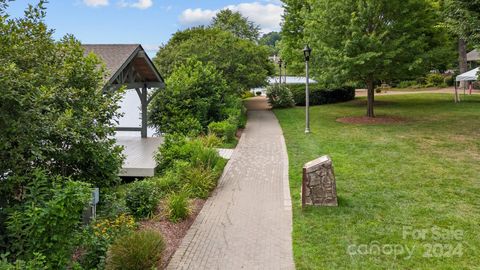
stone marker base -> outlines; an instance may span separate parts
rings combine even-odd
[[[315,160],[309,162],[304,165],[303,170],[302,193],[302,206],[310,205],[317,206],[338,206],[336,187],[336,182],[334,174],[333,165],[332,161],[329,156],[323,156]]]

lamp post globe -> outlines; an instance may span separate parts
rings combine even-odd
[[[304,49],[303,50],[304,55],[306,63],[307,62],[310,60],[310,57],[312,50],[309,46],[310,45],[306,45]]]

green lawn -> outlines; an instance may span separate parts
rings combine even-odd
[[[337,118],[347,116],[361,116],[365,113],[364,98],[346,103],[311,107],[311,135],[304,135],[304,108],[275,110],[285,135],[290,163],[290,181],[293,204],[293,247],[297,269],[479,269],[480,265],[480,96],[469,96],[462,104],[454,104],[451,95],[437,94],[416,94],[410,95],[377,97],[381,102],[376,108],[377,115],[401,116],[408,119],[407,123],[391,125],[354,125],[335,122]],[[300,201],[301,173],[303,164],[324,154],[330,155],[334,163],[339,201],[339,208],[308,208],[302,211]],[[442,233],[428,231],[423,239],[414,238],[409,234],[403,238],[404,226],[412,226],[404,229],[409,232],[413,229],[442,230]],[[463,235],[454,237],[443,229],[461,230]],[[409,257],[405,248],[413,250],[413,255]],[[397,248],[397,255],[391,254],[391,248]],[[379,253],[376,247],[383,248]],[[406,252],[401,254],[400,247]]]

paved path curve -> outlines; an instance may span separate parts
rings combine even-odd
[[[167,269],[246,269],[250,270],[257,269],[294,269],[291,239],[292,223],[290,193],[288,182],[288,157],[282,131],[276,118],[270,110],[249,110],[247,126],[233,155],[227,166],[215,192],[208,200],[168,265]],[[266,101],[256,98],[253,102],[261,103]]]

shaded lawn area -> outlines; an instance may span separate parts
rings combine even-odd
[[[417,94],[379,97],[380,104],[376,108],[376,114],[408,118],[408,122],[385,125],[360,125],[337,123],[336,118],[348,116],[363,116],[365,112],[365,97],[346,103],[311,107],[311,135],[304,135],[304,107],[275,111],[283,129],[287,145],[290,164],[290,181],[293,204],[293,244],[296,269],[471,269],[480,266],[480,96],[470,96],[460,104],[453,104],[452,95],[440,94]],[[309,208],[302,211],[300,198],[302,165],[326,153],[332,157],[336,174],[339,208]],[[425,239],[415,239],[410,235],[403,237],[404,226],[409,226],[413,229],[428,229]],[[444,233],[434,235],[431,230],[435,225],[444,230],[452,228],[464,231],[460,240]],[[398,255],[390,254],[391,248],[384,245],[397,245]],[[409,259],[406,248],[414,251]],[[450,238],[436,240],[435,236]],[[400,254],[400,245],[406,253]],[[429,246],[432,244],[445,244],[442,246]],[[376,247],[383,248],[379,253]]]

